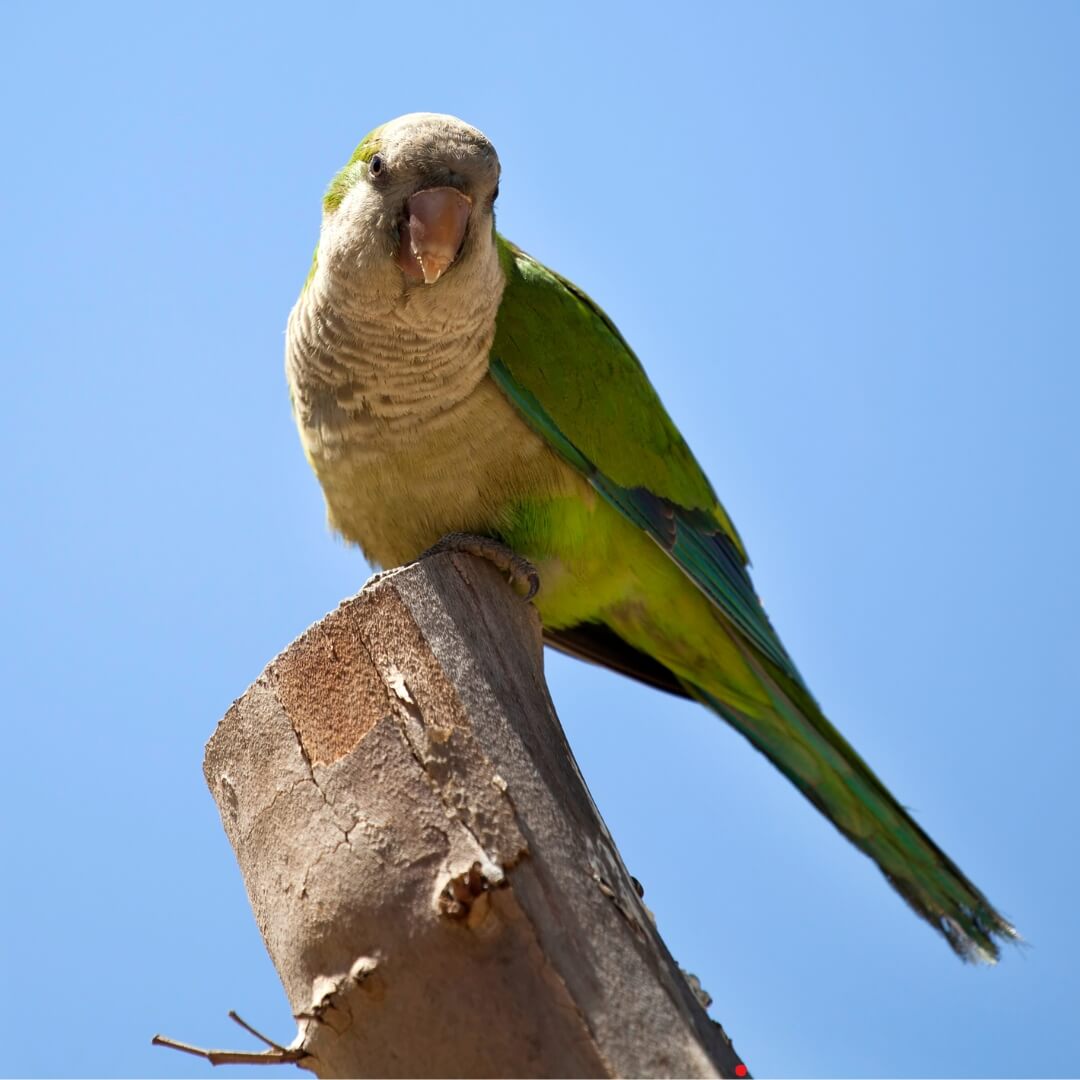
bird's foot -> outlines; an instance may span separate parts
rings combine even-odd
[[[507,574],[511,585],[523,591],[526,603],[535,596],[540,586],[539,574],[534,565],[528,560],[512,551],[507,545],[490,537],[474,534],[456,532],[447,534],[420,555],[420,559],[448,552],[459,552],[473,555],[491,562],[501,571]]]

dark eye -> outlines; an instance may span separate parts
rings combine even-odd
[[[499,185],[497,184],[491,196],[491,204],[494,205],[498,197],[499,193]]]
[[[383,171],[384,167],[384,163],[380,154],[374,154],[369,162],[369,174],[374,177],[379,176]]]

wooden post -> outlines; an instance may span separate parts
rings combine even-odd
[[[205,774],[240,865],[254,913],[300,1026],[287,1057],[321,1076],[746,1076],[733,1047],[667,951],[586,789],[546,691],[538,617],[487,562],[452,553],[379,575],[279,655],[223,718],[206,749]]]

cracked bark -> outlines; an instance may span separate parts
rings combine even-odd
[[[306,1052],[302,1064],[320,1076],[746,1076],[732,1045],[667,952],[584,785],[546,692],[539,622],[490,565],[467,556],[446,554],[377,577],[289,646],[229,710],[206,748],[205,774],[235,852],[259,927],[299,1023],[293,1046]]]

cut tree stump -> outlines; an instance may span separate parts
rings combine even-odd
[[[206,747],[205,774],[238,859],[254,913],[300,1027],[287,1057],[322,1077],[423,1076],[746,1076],[746,1071],[719,1024],[708,1017],[694,985],[668,954],[581,777],[545,688],[540,621],[492,566],[470,556],[446,553],[378,576],[290,645],[229,710]]]

